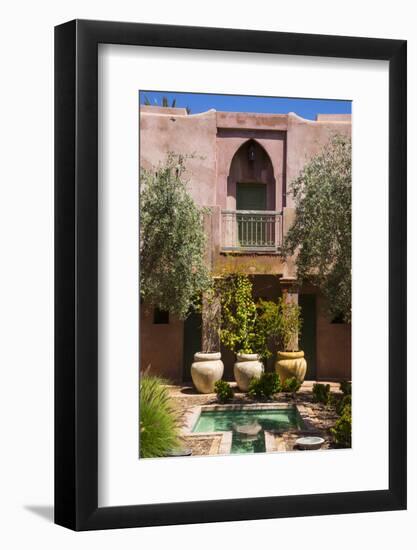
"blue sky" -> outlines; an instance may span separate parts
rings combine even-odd
[[[192,114],[206,111],[210,109],[215,109],[219,111],[237,111],[261,113],[283,113],[294,112],[304,118],[315,120],[317,114],[351,114],[352,101],[324,99],[312,99],[269,97],[261,97],[236,95],[199,94],[191,93],[146,91],[148,92],[140,92],[140,103],[144,104],[146,96],[152,104],[161,104],[164,96],[168,98],[170,106],[173,99],[176,98],[176,107],[189,107]]]

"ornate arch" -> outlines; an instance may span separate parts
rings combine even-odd
[[[270,156],[262,145],[255,139],[251,138],[242,143],[234,154],[230,164],[229,172],[227,180],[227,207],[230,209],[236,209],[237,187],[240,184],[257,184],[266,186],[266,210],[275,210],[276,202],[276,196],[274,170]]]

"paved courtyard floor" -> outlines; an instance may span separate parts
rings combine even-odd
[[[298,450],[295,444],[296,439],[304,435],[313,435],[322,437],[325,441],[321,449],[333,448],[333,444],[330,429],[335,423],[338,417],[334,407],[313,402],[312,389],[314,382],[306,381],[294,396],[282,393],[276,394],[272,400],[260,402],[251,398],[245,393],[239,391],[235,383],[230,383],[235,391],[235,396],[229,405],[242,405],[271,404],[266,406],[291,404],[296,406],[304,422],[304,430],[291,429],[284,432],[268,433],[268,450],[280,452]],[[210,455],[223,454],[222,439],[218,434],[190,434],[190,418],[198,412],[202,406],[213,405],[218,405],[216,394],[199,394],[192,385],[170,385],[168,387],[175,406],[179,412],[183,430],[184,447],[191,449],[193,455]],[[331,393],[340,394],[338,383],[320,381],[320,383],[329,383],[331,387]]]

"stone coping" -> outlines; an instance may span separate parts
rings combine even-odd
[[[217,411],[240,410],[271,410],[280,409],[299,408],[296,404],[287,403],[271,402],[264,403],[249,403],[227,404],[221,404],[201,405],[202,411]]]
[[[300,410],[301,406],[299,405],[284,403],[252,403],[250,404],[232,404],[228,405],[224,404],[202,405],[193,407],[191,411],[187,413],[183,430],[184,435],[188,435],[192,433],[198,419],[202,412],[219,411],[252,410],[285,410],[290,408],[297,409],[304,425],[306,423]],[[218,432],[210,432],[213,433],[220,433]]]
[[[187,414],[185,419],[185,423],[182,430],[183,434],[188,436],[192,434],[192,431],[202,411],[202,406],[196,406],[192,408],[192,410],[188,413]],[[213,432],[211,433],[215,433],[217,432]]]
[[[185,399],[189,397],[200,397],[204,396],[210,398],[216,399],[216,393],[204,394],[199,393],[191,384],[181,384],[179,385],[170,383],[165,385],[174,397],[179,397]],[[320,380],[316,381],[312,380],[304,381],[301,387],[297,392],[297,396],[302,396],[305,392],[310,393],[314,384],[316,383],[325,384],[329,384],[332,393],[341,393],[339,386],[341,384],[337,381],[325,380]],[[228,382],[230,386],[234,389],[236,398],[237,397],[247,396],[247,392],[241,392],[238,388],[236,382]],[[184,390],[188,390],[187,393],[182,393]]]
[[[232,432],[199,432],[197,433],[187,434],[186,441],[194,440],[198,441],[202,439],[211,440],[211,447],[208,455],[191,455],[194,456],[203,456],[222,455],[226,455],[231,453],[232,440]]]
[[[188,438],[197,438],[208,437],[206,438],[221,437],[219,448],[217,454],[220,455],[230,455],[231,452],[233,431],[225,431],[223,432],[204,432],[190,433],[186,434]]]
[[[273,432],[269,431],[264,431],[265,437],[265,452],[276,452],[281,449],[279,449],[277,447],[275,434]]]

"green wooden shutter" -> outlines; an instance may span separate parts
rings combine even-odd
[[[266,225],[264,219],[258,214],[237,214],[238,236],[240,245],[245,248],[262,247],[266,245]],[[266,185],[259,183],[237,183],[237,211],[247,210],[258,211],[266,210]]]
[[[266,210],[266,185],[259,183],[237,183],[237,210]]]

